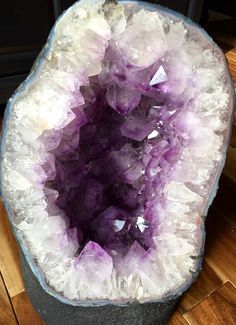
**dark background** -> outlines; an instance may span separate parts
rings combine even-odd
[[[57,17],[75,1],[71,0],[3,0],[0,3],[0,104],[4,104],[16,88],[26,77],[37,55],[45,42],[50,31]],[[208,11],[211,9],[231,15],[236,12],[236,1],[226,0],[159,0],[157,1],[146,1],[153,3],[158,3],[180,12],[199,23],[204,24],[207,19]]]

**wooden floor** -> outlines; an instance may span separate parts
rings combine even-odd
[[[236,247],[236,205],[234,200],[236,199],[236,184],[223,175],[221,179],[219,190],[212,206],[209,211],[206,223],[206,234],[207,232],[205,257],[202,271],[198,279],[188,291],[184,294],[176,312],[170,321],[170,325],[186,324],[209,325],[207,324],[218,325],[230,325],[236,324]]]
[[[198,279],[193,285],[184,295],[175,313],[169,323],[169,325],[179,325],[183,324],[202,325],[236,325],[236,234],[235,230],[236,226],[236,184],[223,175],[221,179],[219,191],[210,210],[207,218],[206,227],[207,234],[205,258],[203,269]],[[26,325],[42,325],[42,322],[30,303],[25,291],[20,269],[19,262],[18,249],[9,224],[5,209],[0,201],[0,314],[0,325],[11,325],[15,324]]]

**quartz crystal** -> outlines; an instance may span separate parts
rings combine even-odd
[[[2,195],[17,237],[31,267],[45,290],[62,301],[73,305],[157,301],[164,301],[182,294],[194,280],[200,269],[204,243],[204,218],[215,194],[219,176],[223,166],[230,132],[230,124],[233,108],[233,98],[232,87],[223,54],[208,36],[196,25],[175,14],[160,7],[148,7],[142,3],[125,1],[84,0],[76,3],[60,17],[50,35],[46,45],[36,62],[30,75],[9,101],[5,118],[1,152],[1,179]]]

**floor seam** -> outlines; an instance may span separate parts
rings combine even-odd
[[[1,278],[6,292],[9,300],[9,302],[11,306],[15,319],[17,324],[20,325],[18,318],[13,305],[11,298],[6,285],[4,278],[1,272],[0,273],[0,278]]]

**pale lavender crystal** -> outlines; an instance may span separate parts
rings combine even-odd
[[[95,283],[103,282],[106,278],[110,276],[112,272],[113,264],[111,256],[104,251],[97,243],[91,241],[86,244],[78,258],[75,263],[75,267],[78,272],[78,276],[82,276],[84,281],[88,280],[92,286]]]
[[[119,113],[126,114],[130,112],[135,109],[138,105],[141,98],[141,95],[139,91],[125,88],[125,87],[122,88],[115,84],[108,87],[106,94],[107,103]]]
[[[147,138],[150,133],[154,130],[155,130],[155,126],[154,123],[146,122],[144,118],[140,117],[141,118],[136,118],[131,116],[127,119],[123,125],[122,124],[121,131],[122,135],[131,139],[138,141],[142,141],[146,138]]]

